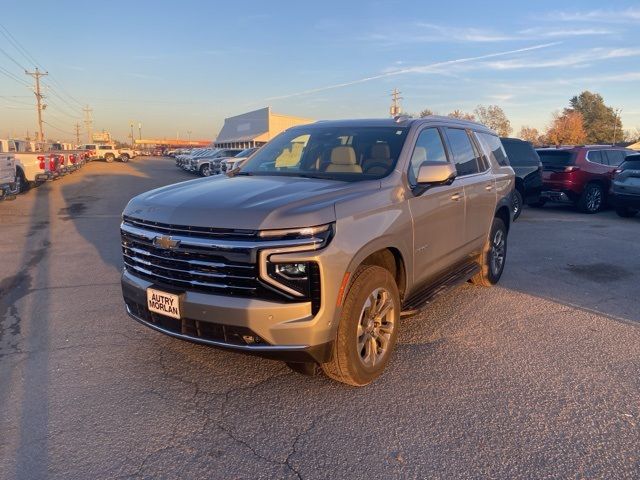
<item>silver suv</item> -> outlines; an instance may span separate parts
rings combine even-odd
[[[353,385],[364,386],[381,374],[394,350],[401,316],[413,314],[439,291],[468,280],[484,286],[498,282],[505,264],[514,177],[498,135],[480,124],[441,117],[330,121],[291,128],[272,140],[232,174],[171,185],[136,196],[125,208],[121,228],[124,265],[122,288],[128,314],[141,323],[175,338],[283,360],[297,371],[311,373],[321,369],[331,378]]]

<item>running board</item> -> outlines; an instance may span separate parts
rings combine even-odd
[[[466,282],[472,277],[480,271],[480,266],[476,263],[466,264],[461,267],[446,274],[435,283],[430,285],[414,294],[404,302],[401,313],[401,317],[407,317],[417,314],[421,308],[427,304],[437,296],[457,286]]]

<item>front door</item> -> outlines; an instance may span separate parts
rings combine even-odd
[[[464,242],[465,216],[465,192],[462,183],[457,179],[450,185],[433,187],[420,194],[419,189],[414,188],[415,195],[408,202],[413,220],[414,272],[414,281],[417,285],[424,283],[448,266],[461,259],[461,247]],[[415,188],[417,175],[420,165],[425,161],[435,161],[450,162],[443,141],[442,133],[438,128],[424,128],[419,134],[411,159],[408,175],[410,184]]]

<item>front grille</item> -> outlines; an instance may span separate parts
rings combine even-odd
[[[310,298],[295,297],[260,280],[258,266],[259,247],[267,248],[256,231],[183,226],[153,222],[125,216],[121,230],[122,246],[125,268],[131,273],[169,291],[194,291],[217,295],[259,299],[283,302],[311,301],[314,315],[320,308],[320,275],[318,266],[314,262],[310,273],[311,291]],[[179,237],[183,242],[172,248],[162,248],[153,240],[160,236]]]
[[[213,341],[234,345],[270,345],[254,333],[253,331],[246,327],[231,326],[219,324],[184,318],[182,319],[177,319],[151,312],[143,305],[128,299],[124,299],[130,312],[136,317],[153,324],[163,329],[173,333],[185,335],[197,339]]]

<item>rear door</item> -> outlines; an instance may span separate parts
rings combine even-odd
[[[495,211],[496,201],[496,191],[495,178],[491,171],[489,162],[483,157],[476,144],[471,137],[471,132],[462,128],[446,127],[446,137],[455,163],[458,176],[454,183],[463,187],[465,200],[465,217],[464,242],[462,249],[464,255],[474,255],[482,249],[490,229]]]

